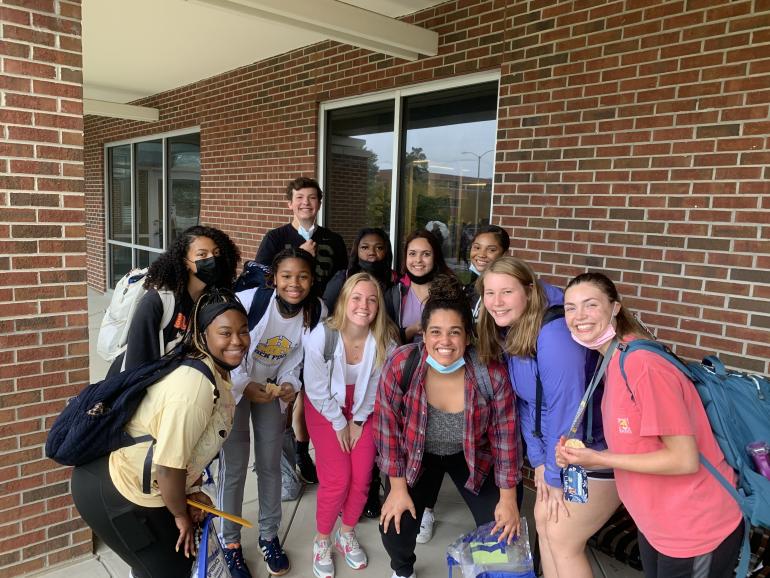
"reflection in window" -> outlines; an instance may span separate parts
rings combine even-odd
[[[467,277],[468,253],[470,241],[477,227],[489,223],[493,175],[497,103],[497,82],[492,82],[433,93],[426,93],[408,97],[404,102],[404,147],[402,154],[400,230],[402,239],[417,228],[427,228],[439,236],[446,261],[463,279]]]
[[[394,102],[390,101],[330,111],[327,116],[328,128],[326,140],[326,178],[324,199],[327,226],[342,236],[349,248],[352,244],[357,231],[364,226],[381,227],[387,232],[390,228],[391,186],[393,142]]]
[[[173,242],[181,232],[190,227],[198,224],[200,211],[200,134],[191,134],[168,138],[168,211],[169,243]]]
[[[135,144],[135,203],[136,211],[135,216],[136,236],[135,243],[147,247],[159,248],[163,247],[163,182],[162,173],[163,161],[162,142],[159,140]]]
[[[110,239],[130,243],[132,239],[132,213],[131,190],[131,154],[130,145],[109,148],[108,158],[110,219],[108,225],[108,234]]]
[[[200,136],[196,133],[151,140],[107,148],[107,209],[108,279],[111,287],[132,268],[148,266],[183,230],[198,223],[200,210]],[[168,171],[164,176],[164,165]]]

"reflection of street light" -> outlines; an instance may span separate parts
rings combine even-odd
[[[485,153],[478,154],[474,152],[465,151],[460,154],[467,155],[471,155],[477,158],[477,182],[475,186],[478,187],[480,186],[479,179],[480,181],[480,163],[482,158],[486,155],[495,151],[493,149],[483,152]],[[479,192],[477,189],[475,203],[474,226],[474,230],[476,230],[478,226],[478,204]]]

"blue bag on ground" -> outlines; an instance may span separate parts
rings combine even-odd
[[[662,355],[692,381],[701,399],[713,432],[727,462],[737,473],[737,490],[701,455],[701,462],[720,482],[739,504],[747,524],[739,567],[736,576],[747,576],[750,556],[749,542],[750,524],[770,529],[770,480],[758,473],[746,452],[746,445],[752,442],[770,442],[770,381],[763,376],[728,370],[716,356],[708,356],[700,363],[683,361],[660,342],[638,338],[620,347],[619,365],[622,376],[627,381],[624,365],[625,356],[639,349]]]
[[[459,538],[447,548],[447,563],[449,567],[449,577],[452,578],[453,567],[461,567],[463,578],[535,578],[533,561],[530,549],[526,519],[521,517],[521,531],[511,544],[498,542],[499,533],[492,535],[491,530],[495,527],[495,522],[490,522]]]
[[[197,555],[191,571],[190,578],[233,578],[228,568],[224,553],[213,524],[213,516],[209,513],[205,518],[202,524],[202,533]]]

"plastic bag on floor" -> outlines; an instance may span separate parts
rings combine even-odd
[[[191,571],[190,578],[232,578],[225,559],[224,553],[213,524],[213,517],[209,514],[205,518],[202,524],[202,533],[197,555]]]
[[[530,549],[526,519],[521,517],[521,531],[512,544],[497,542],[497,536],[490,533],[496,523],[490,522],[459,538],[447,548],[447,561],[451,578],[453,567],[458,566],[462,569],[463,578],[535,578],[533,562]]]

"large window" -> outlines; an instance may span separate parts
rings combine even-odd
[[[324,125],[323,173],[325,189],[325,223],[351,244],[358,228],[365,226],[379,226],[389,231],[394,242],[394,251],[398,256],[404,238],[416,228],[427,228],[440,236],[444,255],[449,265],[464,279],[468,276],[468,243],[478,227],[490,222],[495,147],[498,82],[494,80],[432,90],[409,89],[346,106],[345,101],[323,105]]]
[[[134,267],[146,267],[157,258],[182,230],[198,223],[200,203],[200,135],[196,133],[161,137],[122,144],[106,145],[107,216],[107,259],[109,284],[112,288],[124,274]]]

